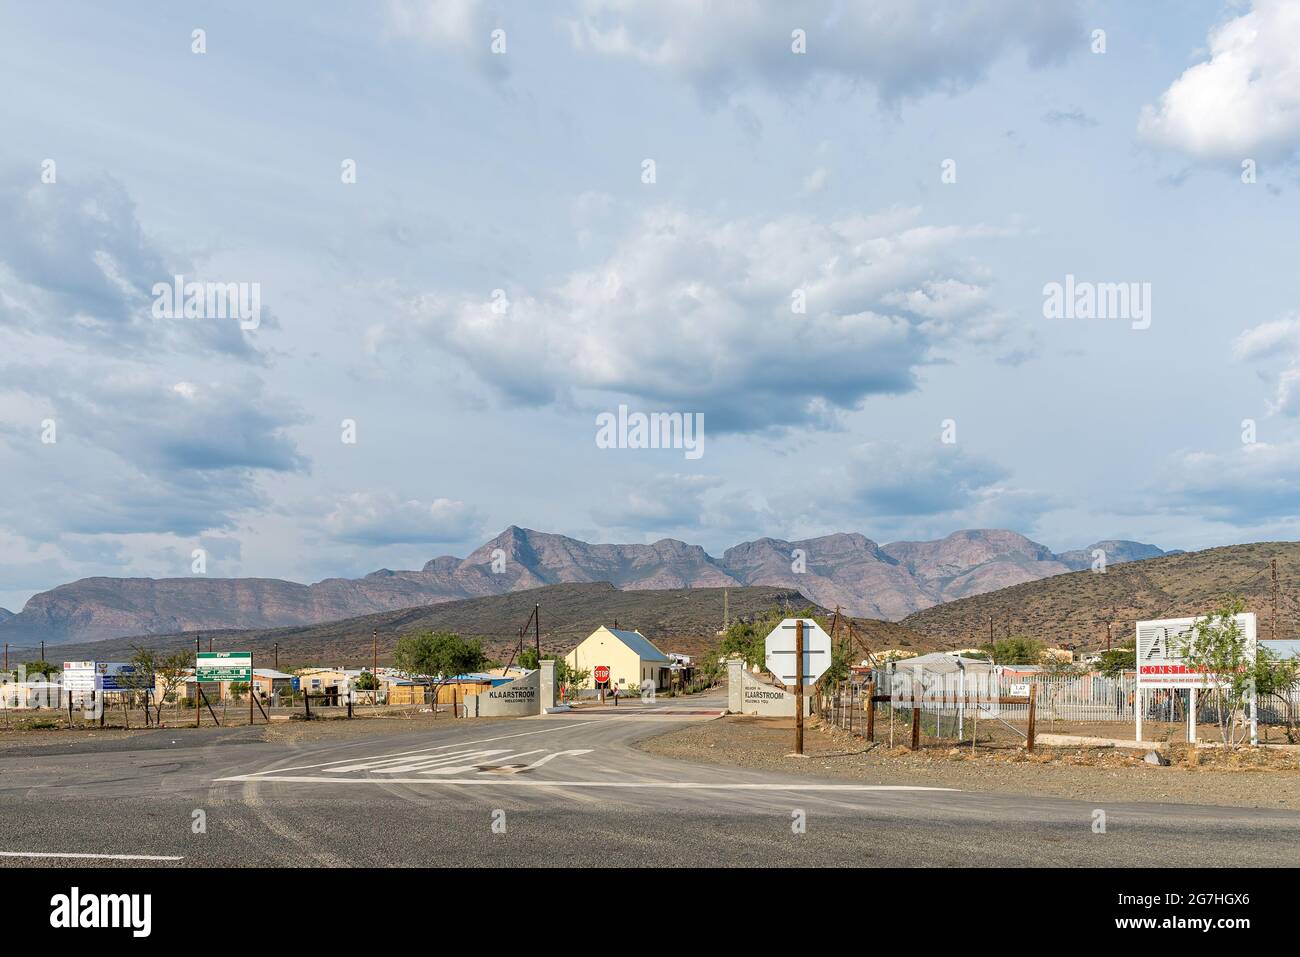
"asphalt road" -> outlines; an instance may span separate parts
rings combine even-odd
[[[635,750],[633,742],[687,722],[709,720],[726,702],[717,696],[644,705],[627,701],[616,710],[495,722],[454,721],[416,734],[366,735],[293,746],[260,742],[249,728],[149,732],[126,739],[25,749],[0,755],[0,866],[141,866],[612,865],[1224,866],[1294,865],[1300,861],[1300,812],[1158,804],[1105,806],[1106,832],[1094,833],[1094,805],[1056,798],[913,788],[891,788],[674,761]]]

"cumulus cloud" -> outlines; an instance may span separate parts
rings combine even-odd
[[[972,0],[958,5],[941,0],[886,0],[870,3],[834,3],[823,0],[755,0],[745,3],[706,4],[693,0],[661,0],[652,4],[630,0],[584,0],[569,25],[574,47],[608,56],[629,58],[665,71],[692,84],[706,100],[721,101],[750,84],[780,91],[800,89],[815,78],[827,78],[874,90],[883,102],[891,103],[937,91],[956,92],[978,81],[1002,57],[1021,50],[1034,66],[1059,59],[1084,40],[1075,2],[1041,3],[1034,0]],[[798,56],[791,51],[793,30],[805,30],[807,53]]]
[[[1157,104],[1145,106],[1139,120],[1139,131],[1152,141],[1205,161],[1274,158],[1293,154],[1300,143],[1300,31],[1300,6],[1292,0],[1256,0],[1250,10],[1215,27],[1208,36],[1208,59],[1189,68],[1164,91]]]
[[[1233,353],[1240,360],[1263,362],[1272,369],[1265,375],[1272,380],[1274,394],[1269,406],[1270,412],[1293,416],[1300,412],[1300,392],[1296,389],[1300,380],[1300,316],[1292,315],[1278,320],[1263,323],[1241,333],[1233,343]]]
[[[428,294],[404,302],[405,320],[392,331],[400,336],[414,335],[463,361],[481,380],[511,403],[541,405],[568,400],[582,390],[630,395],[650,411],[703,412],[706,429],[718,432],[833,423],[838,412],[856,408],[871,395],[908,392],[916,387],[916,370],[953,344],[998,342],[1005,335],[1005,318],[989,307],[985,275],[962,251],[967,243],[1002,234],[990,227],[920,225],[916,209],[824,223],[805,218],[719,222],[668,208],[649,211],[597,267],[568,274],[538,292],[507,292],[506,301]],[[792,309],[798,299],[807,305],[803,313]]]
[[[0,281],[0,327],[16,335],[56,339],[60,346],[126,356],[144,349],[222,356],[261,363],[262,357],[236,319],[160,319],[152,316],[153,288],[157,283],[171,284],[177,273],[189,280],[256,281],[255,277],[199,277],[187,263],[175,263],[151,242],[137,220],[134,203],[122,185],[108,176],[81,180],[61,176],[56,184],[32,184],[30,175],[11,174],[0,179]]]
[[[477,509],[463,502],[442,498],[425,501],[404,498],[392,490],[354,492],[337,501],[323,519],[323,527],[330,536],[342,542],[370,546],[382,546],[398,544],[436,544],[460,542],[481,532],[482,518]]]
[[[0,467],[25,491],[22,498],[0,500],[0,524],[40,540],[64,534],[171,532],[182,535],[235,526],[237,513],[266,504],[256,480],[259,474],[303,471],[309,465],[285,430],[302,419],[294,405],[268,394],[259,378],[249,375],[213,382],[173,382],[132,365],[110,363],[79,366],[55,364],[0,367],[4,393],[32,402],[42,418],[0,413]],[[54,443],[42,443],[37,424],[47,416],[54,424]],[[23,401],[0,407],[26,409]]]
[[[1259,526],[1295,520],[1300,514],[1300,442],[1247,443],[1229,452],[1186,452],[1177,456],[1153,491],[1152,506],[1161,511],[1190,515],[1239,526]]]
[[[828,469],[816,484],[816,492],[804,499],[793,498],[777,503],[779,512],[799,513],[809,525],[840,528],[869,527],[880,533],[946,529],[942,534],[961,527],[1031,528],[1041,513],[1053,506],[1050,497],[1013,485],[1009,471],[986,457],[964,451],[959,445],[939,444],[914,447],[895,442],[870,442],[855,448],[845,464]]]

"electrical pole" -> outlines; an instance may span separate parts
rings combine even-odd
[[[540,602],[535,605],[534,619],[535,635],[535,652],[540,666]]]
[[[1271,569],[1272,599],[1272,620],[1271,627],[1272,639],[1276,640],[1278,636],[1278,617],[1279,587],[1277,571],[1277,564],[1276,557],[1270,561]]]
[[[195,686],[195,691],[194,698],[195,702],[196,728],[201,725],[201,715],[200,706],[201,686],[198,680],[198,665],[197,660],[201,645],[201,638],[196,635],[196,654],[194,682]]]
[[[45,661],[45,642],[43,639],[40,643],[40,659],[42,663]]]
[[[376,679],[376,687],[377,685],[377,627],[373,630],[372,637],[372,674]]]
[[[279,669],[278,660],[279,643],[277,641],[274,645],[274,656],[275,668],[278,672]]]

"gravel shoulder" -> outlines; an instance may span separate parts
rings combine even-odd
[[[1196,766],[1191,766],[1185,745],[1169,747],[1170,766],[1146,764],[1137,750],[1038,747],[1032,755],[1017,747],[982,748],[972,757],[969,746],[936,745],[914,752],[880,743],[870,745],[862,738],[811,719],[805,730],[805,758],[788,757],[793,748],[793,719],[733,715],[671,731],[639,742],[637,747],[649,753],[689,763],[740,767],[879,784],[929,785],[975,791],[1039,795],[1102,802],[1157,802],[1300,810],[1300,754],[1249,748],[1233,754],[1210,748],[1199,748]]]

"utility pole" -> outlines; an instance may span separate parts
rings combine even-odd
[[[535,637],[535,648],[536,656],[540,665],[540,602],[535,605],[534,617]]]
[[[194,698],[195,702],[196,728],[201,725],[201,712],[200,708],[201,688],[198,679],[198,671],[197,658],[200,651],[200,646],[201,638],[196,635],[196,645],[195,678],[195,693]]]
[[[9,666],[9,645],[6,641],[4,645],[4,663],[3,667],[5,672],[8,672]]]
[[[377,688],[377,627],[373,630],[372,637],[372,674],[375,678]]]
[[[278,659],[279,644],[277,641],[274,645],[274,666],[277,671],[279,670]]]
[[[724,617],[723,628],[724,634],[729,625],[729,589],[724,589]]]
[[[45,642],[43,639],[40,643],[40,661],[43,663],[45,660]]]
[[[1107,641],[1106,648],[1107,652],[1111,651],[1112,643],[1112,622],[1108,620],[1107,623]]]
[[[1278,617],[1279,587],[1277,571],[1277,561],[1275,558],[1270,561],[1271,568],[1272,604],[1272,612],[1271,635],[1273,640],[1276,640],[1278,636]]]
[[[804,752],[804,669],[803,665],[804,649],[804,623],[802,618],[796,619],[795,640],[796,677],[795,702],[796,706],[795,743],[795,752],[801,756]]]

